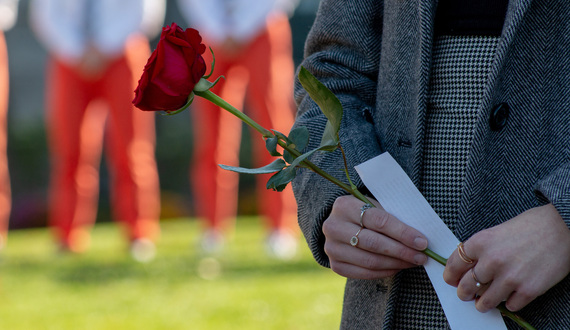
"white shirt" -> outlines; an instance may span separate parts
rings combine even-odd
[[[17,19],[18,11],[18,0],[0,0],[0,30],[6,31],[12,28],[15,24]]]
[[[299,0],[192,0],[178,0],[180,10],[190,27],[196,29],[211,42],[220,43],[229,38],[231,38],[239,42],[246,42],[256,36],[266,25],[267,18],[274,13],[279,12],[292,14],[295,8],[298,4]]]
[[[84,53],[90,44],[106,55],[112,56],[122,53],[127,38],[134,33],[141,32],[152,38],[159,33],[164,22],[166,7],[166,0],[31,0],[30,7],[30,23],[39,40],[50,52],[63,59],[72,62],[77,61]]]

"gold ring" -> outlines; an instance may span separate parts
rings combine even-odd
[[[464,250],[463,242],[459,242],[457,246],[458,250],[458,254],[461,259],[466,263],[469,264],[471,264],[475,261],[473,259],[469,258],[466,254]]]
[[[472,277],[476,283],[476,287],[479,288],[484,285],[486,285],[490,282],[485,283],[481,283],[475,274],[474,269],[475,268],[471,268],[471,273]]]
[[[358,236],[364,227],[362,226],[361,226],[358,231],[350,240],[350,244],[354,247],[356,247],[359,241],[359,240]]]

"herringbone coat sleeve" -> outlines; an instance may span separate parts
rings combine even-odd
[[[323,0],[312,29],[307,38],[305,49],[305,59],[301,64],[336,94],[343,106],[344,111],[340,132],[341,145],[346,153],[351,179],[358,186],[363,186],[352,167],[381,153],[382,148],[373,129],[373,119],[380,51],[380,39],[382,24],[382,1],[368,0],[364,1],[330,0]],[[324,237],[320,229],[336,198],[347,193],[319,176],[307,170],[300,170],[292,184],[298,205],[298,216],[300,226],[316,259],[321,265],[329,266],[328,259],[323,250]],[[306,93],[298,81],[296,81],[295,94],[298,110],[295,127],[305,126],[311,133],[309,150],[318,146],[327,120],[317,106]],[[313,162],[333,176],[346,181],[342,156],[338,151],[331,153],[319,153],[310,158]]]

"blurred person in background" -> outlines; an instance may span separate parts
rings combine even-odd
[[[7,119],[9,88],[9,72],[7,46],[5,40],[4,31],[8,30],[14,26],[16,22],[18,11],[18,0],[0,0],[0,251],[4,248],[7,238],[11,205],[11,192],[10,181],[7,157]]]
[[[293,124],[294,116],[293,88],[294,66],[292,55],[292,40],[289,15],[293,13],[298,1],[268,0],[237,0],[233,1],[215,0],[206,1],[192,0],[178,0],[179,7],[189,26],[198,30],[204,39],[204,43],[215,51],[215,76],[225,76],[212,91],[239,108],[247,101],[249,115],[262,126],[282,132],[288,132]],[[207,101],[198,98],[193,102],[194,146],[193,165],[190,176],[197,213],[206,220],[206,228],[201,243],[205,252],[217,252],[223,247],[224,237],[236,218],[238,199],[238,174],[218,168],[218,164],[238,166],[242,122]],[[295,254],[297,242],[296,206],[290,187],[281,193],[265,189],[269,175],[257,176],[258,211],[267,219],[269,234],[267,241],[268,252],[277,257],[290,258]],[[273,159],[266,150],[262,139],[255,139],[252,146],[254,167],[269,164]],[[206,52],[205,61],[211,62],[210,52]]]
[[[150,54],[149,39],[157,35],[163,26],[166,7],[166,0],[32,0],[30,4],[31,25],[39,40],[47,48],[50,58],[47,65],[46,82],[47,129],[51,160],[50,205],[48,221],[53,226],[61,251],[80,252],[87,248],[89,241],[89,230],[96,220],[99,185],[99,167],[104,139],[106,153],[112,177],[111,198],[115,219],[123,223],[130,246],[130,252],[137,261],[151,260],[155,253],[154,242],[159,233],[159,182],[154,153],[155,147],[154,115],[134,110],[131,102],[137,81]]]

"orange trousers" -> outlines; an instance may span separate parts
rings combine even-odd
[[[71,251],[82,251],[89,241],[88,229],[92,226],[96,218],[99,189],[99,167],[104,139],[106,154],[111,176],[110,192],[114,218],[123,223],[129,240],[141,238],[155,239],[159,229],[159,183],[155,157],[155,139],[154,114],[135,109],[132,104],[133,92],[150,52],[148,40],[137,36],[128,42],[124,55],[110,63],[102,74],[94,78],[87,78],[74,68],[54,58],[49,63],[47,75],[47,126],[51,159],[51,176],[49,222],[53,228],[60,244]]]
[[[7,117],[8,105],[9,83],[8,59],[7,48],[4,33],[0,31],[0,249],[4,246],[7,237],[11,207],[11,191],[7,157]]]
[[[244,99],[247,104],[247,114],[254,120],[267,129],[275,129],[287,135],[294,121],[293,91],[294,66],[292,56],[292,41],[291,30],[287,16],[283,15],[268,21],[267,28],[249,44],[234,54],[216,50],[218,46],[204,42],[214,50],[216,62],[213,77],[226,76],[211,90],[239,109],[243,109]],[[195,139],[191,183],[197,214],[207,220],[206,224],[209,229],[225,230],[237,215],[238,174],[221,169],[218,164],[237,166],[241,139],[242,121],[209,102],[197,97],[191,111]],[[257,182],[258,211],[267,218],[269,230],[283,229],[296,230],[296,205],[290,187],[281,193],[266,189],[266,183],[270,175],[258,175]],[[275,159],[266,150],[264,141],[258,132],[252,132],[253,163],[256,167],[268,164]],[[205,58],[207,63],[211,63],[211,58]]]

